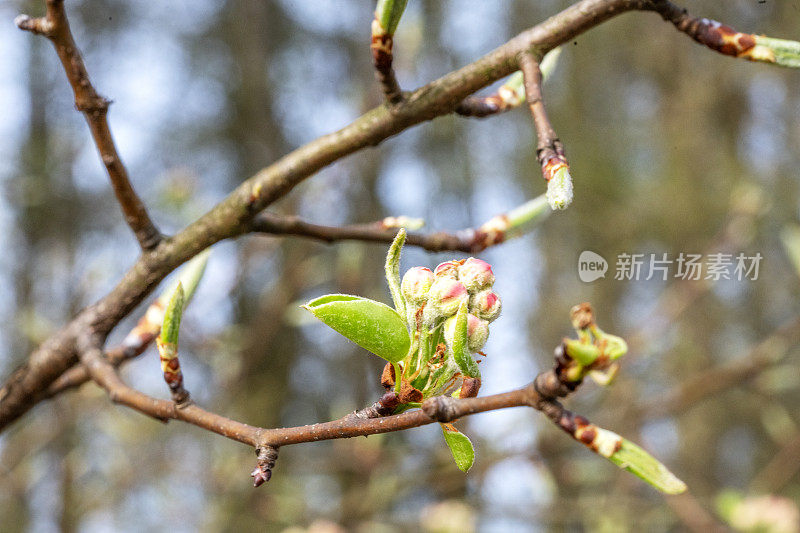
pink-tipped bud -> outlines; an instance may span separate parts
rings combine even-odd
[[[498,318],[501,312],[502,303],[499,296],[489,289],[474,294],[471,298],[469,312],[482,319],[491,322]]]
[[[458,310],[462,302],[468,301],[469,295],[465,287],[457,280],[447,277],[443,277],[435,279],[428,293],[428,303],[426,308],[426,312],[431,313],[439,317],[448,317],[454,315]]]
[[[458,278],[471,293],[477,292],[491,287],[494,283],[495,279],[491,266],[487,262],[471,257],[464,262],[458,269]]]
[[[406,300],[407,301],[417,305],[425,301],[428,293],[434,281],[434,274],[430,269],[423,267],[413,267],[406,272],[401,283],[401,290]]]
[[[442,277],[454,279],[458,279],[458,268],[464,261],[452,260],[440,264],[435,268],[434,273],[437,278]]]
[[[467,320],[468,349],[472,352],[477,352],[484,346],[488,338],[489,332],[489,323],[469,313]],[[445,341],[449,346],[453,346],[457,317],[452,315],[445,323],[443,330]]]

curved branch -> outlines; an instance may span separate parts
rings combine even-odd
[[[54,46],[74,93],[76,109],[83,114],[109,177],[114,191],[127,223],[132,230],[142,249],[147,250],[156,246],[161,239],[161,235],[151,219],[143,203],[133,188],[126,169],[117,151],[107,120],[107,115],[110,101],[98,94],[91,82],[80,52],[73,38],[62,0],[46,0],[47,11],[44,18],[33,19],[25,15],[18,16],[15,22],[18,28],[47,37]]]
[[[549,213],[543,197],[538,197],[508,212],[494,217],[479,227],[459,230],[454,233],[440,232],[427,234],[409,233],[406,238],[406,243],[432,252],[451,251],[461,251],[467,253],[478,253],[488,248],[520,235],[530,230]],[[330,243],[342,240],[355,240],[371,242],[392,243],[397,233],[397,227],[387,222],[393,222],[398,219],[390,217],[381,221],[365,224],[358,224],[338,227],[313,224],[294,216],[282,216],[265,212],[256,217],[251,226],[251,231],[274,235],[292,235],[315,239]]]

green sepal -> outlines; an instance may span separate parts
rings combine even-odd
[[[185,302],[185,298],[182,283],[179,282],[172,295],[166,308],[163,321],[160,335],[162,343],[166,344],[177,345],[181,319]]]
[[[475,378],[480,378],[480,373],[477,363],[473,357],[468,347],[468,312],[467,303],[462,303],[458,311],[456,318],[455,332],[451,349],[456,363],[463,374],[468,377]]]
[[[474,448],[470,440],[467,436],[460,432],[451,424],[441,424],[444,438],[446,443],[450,450],[457,467],[463,472],[467,472],[472,466],[474,462],[475,456]]]
[[[406,307],[404,298],[401,289],[401,282],[399,274],[399,267],[401,251],[406,238],[406,230],[401,228],[392,243],[387,253],[385,265],[385,274],[395,308],[402,318],[406,316]]]
[[[398,363],[407,356],[411,341],[404,321],[396,311],[385,304],[361,297],[341,294],[329,294],[311,301],[302,307],[308,310],[318,319],[356,344],[391,363]]]
[[[585,367],[591,365],[600,355],[600,349],[592,344],[585,344],[578,340],[572,339],[566,339],[564,340],[567,355],[576,361],[580,365]]]
[[[621,437],[621,446],[608,459],[621,468],[635,475],[659,490],[667,494],[680,494],[687,490],[686,484],[678,478],[661,463],[637,445]]]

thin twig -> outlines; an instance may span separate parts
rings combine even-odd
[[[87,349],[81,353],[80,359],[94,381],[106,391],[113,402],[124,405],[156,419],[165,422],[171,419],[180,420],[237,441],[253,446],[257,444],[260,429],[227,418],[205,410],[193,404],[179,405],[171,401],[157,399],[149,396],[130,387],[123,382],[112,365],[104,358],[99,347],[95,346]]]
[[[127,223],[133,231],[142,249],[147,250],[154,248],[161,241],[161,235],[148,214],[143,203],[133,188],[126,169],[119,155],[107,121],[107,115],[110,102],[96,91],[91,82],[81,54],[73,38],[62,0],[46,0],[46,16],[42,18],[32,18],[26,15],[21,15],[14,20],[18,28],[47,37],[54,46],[74,93],[76,107],[85,117],[98,150]]]
[[[386,27],[381,23],[380,15],[376,9],[375,16],[371,28],[371,52],[376,78],[380,85],[389,104],[397,104],[403,100],[402,90],[397,80],[392,66],[393,60],[393,49],[394,29]],[[405,3],[398,0],[398,4]]]
[[[467,253],[477,253],[521,234],[530,229],[547,214],[542,198],[532,200],[507,213],[496,216],[477,228],[469,228],[453,232],[439,232],[427,234],[409,233],[406,238],[406,243],[432,252],[451,251],[461,251]],[[330,243],[342,240],[355,240],[371,242],[391,243],[397,234],[397,228],[387,223],[387,220],[394,221],[394,217],[371,223],[342,226],[328,226],[309,223],[296,216],[285,216],[264,212],[253,220],[251,231],[274,235],[292,235],[315,239]]]
[[[495,92],[486,97],[471,96],[462,101],[455,109],[456,113],[465,117],[480,118],[491,116],[505,112],[518,107],[525,102],[524,88],[513,79],[519,75],[515,74],[510,81],[503,85]]]
[[[549,182],[560,168],[568,165],[562,144],[555,132],[546,113],[542,92],[542,75],[539,64],[539,59],[532,52],[526,51],[520,55],[519,61],[524,80],[526,98],[530,109],[537,135],[537,158],[542,170],[543,178]]]

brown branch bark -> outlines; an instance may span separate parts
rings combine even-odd
[[[96,91],[91,82],[81,54],[73,38],[62,0],[46,0],[46,16],[42,18],[31,18],[25,15],[18,16],[14,23],[21,29],[47,37],[53,44],[74,93],[76,109],[82,113],[88,125],[102,161],[106,169],[119,204],[126,220],[143,250],[152,249],[161,240],[161,235],[151,219],[143,203],[133,188],[126,169],[119,155],[107,121],[107,115],[110,102]]]
[[[680,7],[667,0],[653,0],[654,8],[665,20],[670,22],[680,31],[688,35],[697,42],[710,48],[724,55],[756,61],[763,60],[756,45],[755,35],[739,32],[730,27],[706,18],[698,18],[690,16],[685,8]]]
[[[397,228],[388,227],[381,221],[371,223],[342,226],[328,226],[309,223],[296,216],[282,216],[265,212],[256,217],[252,224],[252,231],[272,235],[290,235],[314,239],[330,243],[343,240],[355,240],[371,242],[391,243],[397,234]],[[427,234],[408,233],[405,241],[407,245],[417,246],[431,252],[452,251],[459,251],[467,253],[478,253],[493,245],[501,243],[504,239],[497,239],[495,235],[482,227],[470,228],[453,232],[439,232]]]
[[[521,54],[519,61],[523,76],[527,102],[532,116],[537,136],[537,158],[542,170],[543,176],[547,182],[552,178],[557,168],[567,164],[567,162],[562,143],[557,136],[546,113],[542,92],[542,75],[539,64],[539,58],[531,52],[526,52]]]
[[[390,104],[398,104],[403,98],[402,90],[397,80],[392,66],[393,60],[393,35],[386,34],[376,35],[373,32],[371,43],[371,50],[376,78],[381,87],[387,102]]]

